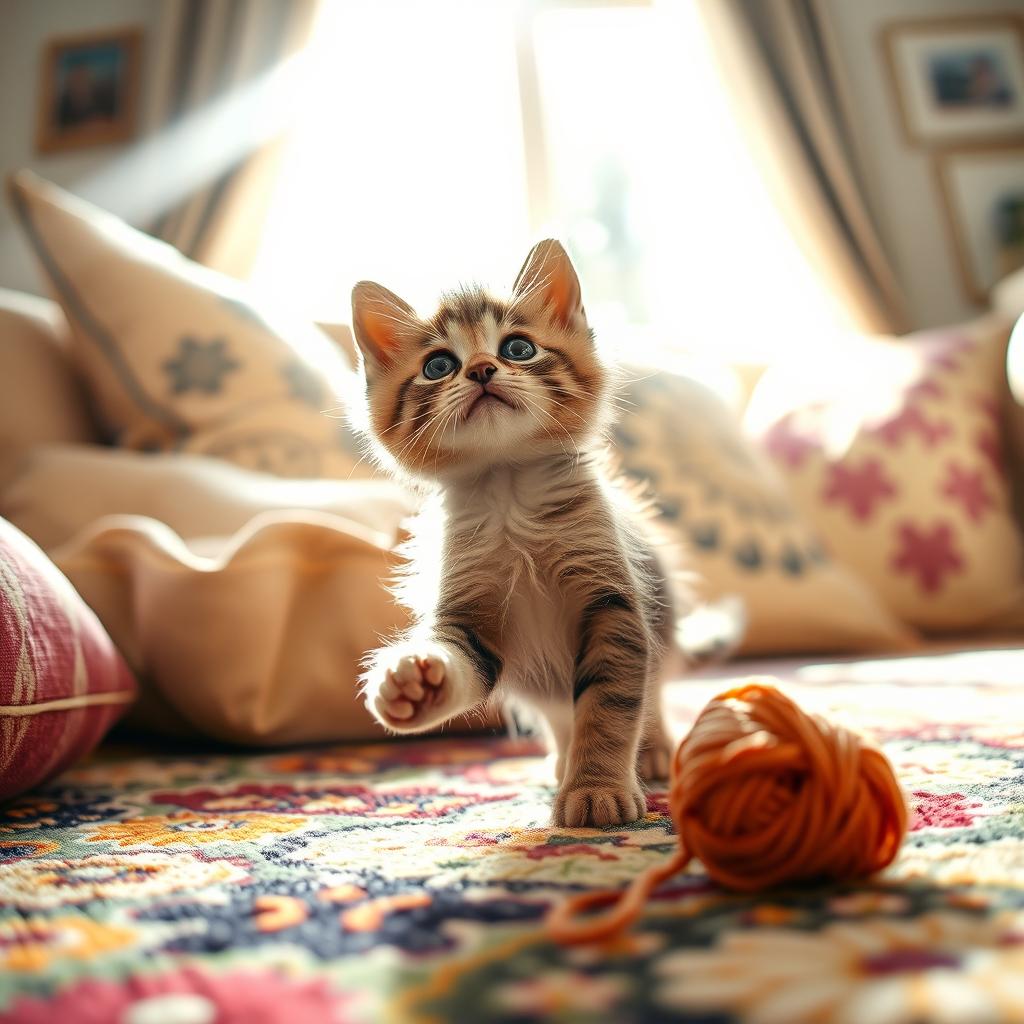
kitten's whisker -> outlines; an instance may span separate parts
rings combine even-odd
[[[620,368],[617,375],[620,379],[614,383],[618,386],[626,386],[636,383],[641,383],[659,376],[664,372],[653,368],[650,373],[642,374],[644,375],[627,374],[625,370]]]
[[[369,460],[372,454],[372,452],[368,449],[362,453],[357,461],[352,466],[346,479],[351,480],[355,472],[361,465]]]
[[[549,412],[540,405],[536,404],[536,399],[528,394],[524,387],[519,395],[528,402],[530,414],[535,410],[550,419],[566,436],[572,444],[578,461],[580,454],[577,444],[569,431]],[[543,421],[537,420],[538,424],[548,437],[554,440],[558,440],[545,428]],[[568,457],[569,453],[563,444],[559,441],[564,453]]]
[[[382,436],[399,427],[416,421],[430,415],[431,411],[429,409],[424,412],[410,418],[400,420],[391,426],[379,432],[379,435]]]
[[[442,406],[441,410],[428,409],[429,418],[417,429],[395,455],[395,458],[400,460],[420,438],[431,425],[438,418],[444,413],[446,406]]]
[[[458,414],[461,406],[455,405],[446,417],[441,428],[441,435],[443,436],[449,425]],[[440,449],[435,449],[434,472],[437,473],[437,464],[440,453]],[[428,442],[428,447],[432,445],[434,436],[439,432],[436,430]]]
[[[440,433],[444,432],[453,419],[460,411],[463,400],[460,394],[456,393],[451,397],[447,398],[445,402],[437,412],[435,429],[426,443],[428,450],[433,444],[434,438]],[[435,450],[435,473],[436,471],[437,459],[440,453]]]
[[[608,383],[609,397],[615,400],[627,401],[631,405],[637,404],[630,400],[622,399],[620,393],[630,386],[633,381],[613,380]],[[592,397],[590,393],[577,389],[580,397]],[[637,380],[645,380],[658,376],[657,371],[648,376]],[[568,388],[572,385],[557,385]]]
[[[571,390],[569,386],[565,386],[549,384],[550,389],[574,398],[585,399],[592,398],[592,395],[582,390]],[[613,393],[608,395],[608,402],[624,412],[630,412],[624,406],[636,407],[637,403]]]
[[[432,417],[419,427],[410,442],[413,443],[421,438],[422,436],[431,425],[435,425],[435,434],[436,432],[436,426],[443,416],[445,416],[453,409],[457,409],[459,402],[448,399],[441,404],[440,408],[428,410]],[[433,434],[427,444],[428,448],[432,442]],[[402,451],[407,450],[408,446]]]
[[[404,454],[410,445],[414,443],[430,424],[433,417],[437,413],[432,409],[428,409],[425,414],[426,418],[425,422],[418,427],[410,436],[400,450],[400,454]]]
[[[560,408],[561,414],[571,416],[581,423],[587,422],[584,416],[570,409]],[[524,398],[528,398],[529,394],[529,388],[525,387],[517,387],[512,390],[518,393],[519,397]],[[542,409],[543,412],[557,423],[557,418],[547,411]],[[549,390],[556,390],[555,386],[548,385]],[[564,429],[560,423],[558,425]]]

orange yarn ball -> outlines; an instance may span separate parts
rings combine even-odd
[[[556,906],[548,918],[548,931],[559,941],[569,943],[595,940],[613,935],[636,919],[652,889],[697,857],[713,880],[736,891],[755,891],[783,883],[855,879],[881,870],[895,859],[906,830],[907,806],[886,756],[849,731],[803,711],[769,682],[755,680],[716,696],[704,709],[675,753],[668,804],[681,847],[670,862],[640,875],[625,893],[587,893]],[[602,917],[575,920],[573,916],[586,909],[614,902],[618,905]]]

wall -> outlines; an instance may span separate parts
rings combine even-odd
[[[1009,11],[1024,13],[1024,0],[995,0],[991,3],[966,0],[818,0],[840,52],[841,70],[850,94],[870,197],[908,298],[911,316],[915,327],[937,326],[972,317],[978,310],[966,296],[957,269],[929,151],[911,147],[904,136],[879,37],[882,25],[894,20]]]
[[[140,107],[144,110],[147,97],[146,70],[152,70],[157,42],[156,27],[161,0],[0,0],[0,176],[27,165],[62,186],[73,188],[77,181],[96,173],[125,151],[123,147],[107,146],[49,155],[36,154],[34,145],[40,65],[43,48],[51,37],[111,28],[138,26],[144,30]],[[42,293],[43,288],[31,254],[9,214],[5,201],[0,204],[0,286]]]

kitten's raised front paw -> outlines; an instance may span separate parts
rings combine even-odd
[[[553,824],[566,827],[599,826],[623,824],[642,818],[646,811],[646,803],[640,788],[634,784],[618,786],[583,786],[575,788],[566,788],[559,791],[553,809]]]
[[[366,692],[367,705],[381,723],[395,732],[415,732],[424,730],[449,717],[447,693],[450,688],[448,660],[444,654],[437,652],[421,655],[407,654],[396,657],[389,668],[384,662],[375,687],[372,681],[368,682]]]

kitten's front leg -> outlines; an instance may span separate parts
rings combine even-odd
[[[367,706],[380,723],[393,732],[412,733],[425,731],[470,710],[488,697],[502,672],[502,660],[479,636],[469,624],[452,619],[443,619],[422,639],[410,638],[376,651],[362,680]]]
[[[554,824],[568,826],[623,824],[642,817],[647,807],[637,776],[637,753],[640,740],[649,668],[650,638],[633,601],[624,592],[603,590],[595,594],[585,607],[581,621],[580,638],[573,687],[574,715],[571,743],[553,814]]]

